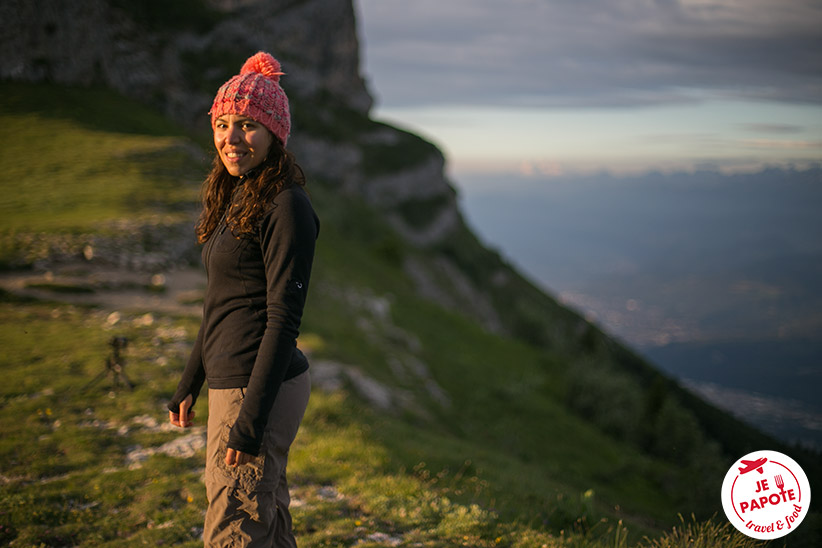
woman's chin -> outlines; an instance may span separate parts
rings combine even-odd
[[[224,167],[225,165],[226,170],[231,176],[238,177],[244,174],[247,170],[236,164],[224,162]]]

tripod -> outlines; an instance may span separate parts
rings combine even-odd
[[[112,349],[110,354],[106,359],[106,368],[86,385],[85,390],[97,383],[107,376],[112,375],[115,388],[126,387],[133,391],[134,385],[124,373],[125,359],[120,352],[128,346],[128,341],[126,337],[115,336],[108,342]]]

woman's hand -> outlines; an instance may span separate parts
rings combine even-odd
[[[193,400],[191,393],[180,403],[179,410],[179,414],[169,410],[169,420],[172,425],[179,427],[189,427],[193,424],[193,420],[195,413],[191,408]]]
[[[253,460],[255,457],[246,453],[241,452],[231,448],[227,448],[227,451],[225,461],[226,465],[230,466],[235,467],[239,465],[245,464]]]

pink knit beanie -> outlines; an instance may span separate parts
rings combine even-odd
[[[288,98],[279,83],[279,77],[284,74],[278,61],[268,53],[261,51],[249,58],[242,67],[240,73],[229,80],[219,88],[210,111],[212,127],[214,129],[217,118],[226,114],[234,114],[247,116],[262,124],[285,145],[289,136],[291,127]]]

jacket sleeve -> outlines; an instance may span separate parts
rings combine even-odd
[[[307,196],[302,189],[289,189],[279,193],[274,201],[274,208],[262,218],[260,229],[260,242],[266,277],[266,326],[238,417],[229,435],[228,447],[253,455],[258,455],[269,414],[292,359],[307,294],[319,224]]]
[[[192,405],[192,409],[196,402],[206,376],[202,359],[202,343],[204,327],[201,325],[190,356],[177,387],[176,391],[168,405],[168,409],[173,412],[178,412],[180,403],[185,399],[187,395],[191,394],[193,398]]]

